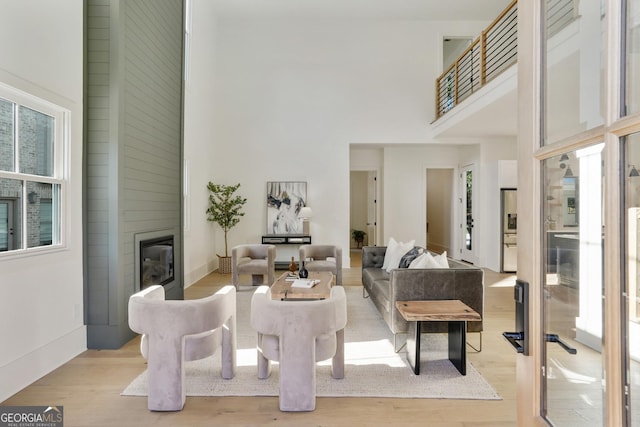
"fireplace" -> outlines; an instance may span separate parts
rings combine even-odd
[[[140,240],[139,245],[139,289],[143,289],[149,286],[156,285],[164,285],[174,281],[174,235],[167,235],[150,239]]]

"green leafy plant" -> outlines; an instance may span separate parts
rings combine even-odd
[[[367,233],[361,230],[354,229],[351,234],[354,241],[357,243],[357,244],[359,248],[362,244]]]
[[[209,182],[207,186],[210,193],[209,198],[209,207],[206,212],[208,221],[217,223],[224,230],[225,253],[225,257],[228,257],[228,242],[227,237],[228,231],[239,223],[241,217],[245,215],[241,208],[246,204],[247,199],[235,194],[241,184],[231,185],[226,185],[216,184]]]

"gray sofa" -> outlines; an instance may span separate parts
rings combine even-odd
[[[468,264],[447,257],[450,268],[417,269],[397,268],[388,273],[382,268],[386,250],[386,246],[365,246],[362,250],[362,281],[364,289],[380,313],[394,335],[408,332],[408,324],[395,307],[396,301],[415,300],[459,299],[484,317],[484,293],[483,270]],[[423,332],[447,332],[446,322],[428,322]],[[474,321],[467,324],[467,332],[483,332],[483,321]]]

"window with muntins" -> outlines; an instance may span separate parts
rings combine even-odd
[[[63,208],[62,197],[65,188],[64,165],[64,133],[66,114],[64,109],[48,102],[9,87],[0,84],[0,255],[25,251],[40,250],[62,245],[62,228]]]

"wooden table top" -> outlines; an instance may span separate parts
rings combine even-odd
[[[293,281],[288,281],[285,279],[289,276],[288,272],[284,273],[275,281],[271,287],[271,291],[272,299],[285,299],[289,300],[300,299],[325,299],[330,297],[331,289],[335,282],[334,275],[330,272],[319,271],[321,272],[310,272],[307,279],[312,280],[320,280],[320,282],[311,288],[292,288]]]
[[[459,300],[424,300],[420,301],[397,301],[396,306],[403,317],[408,321],[476,321],[481,320],[481,316],[474,310]]]

